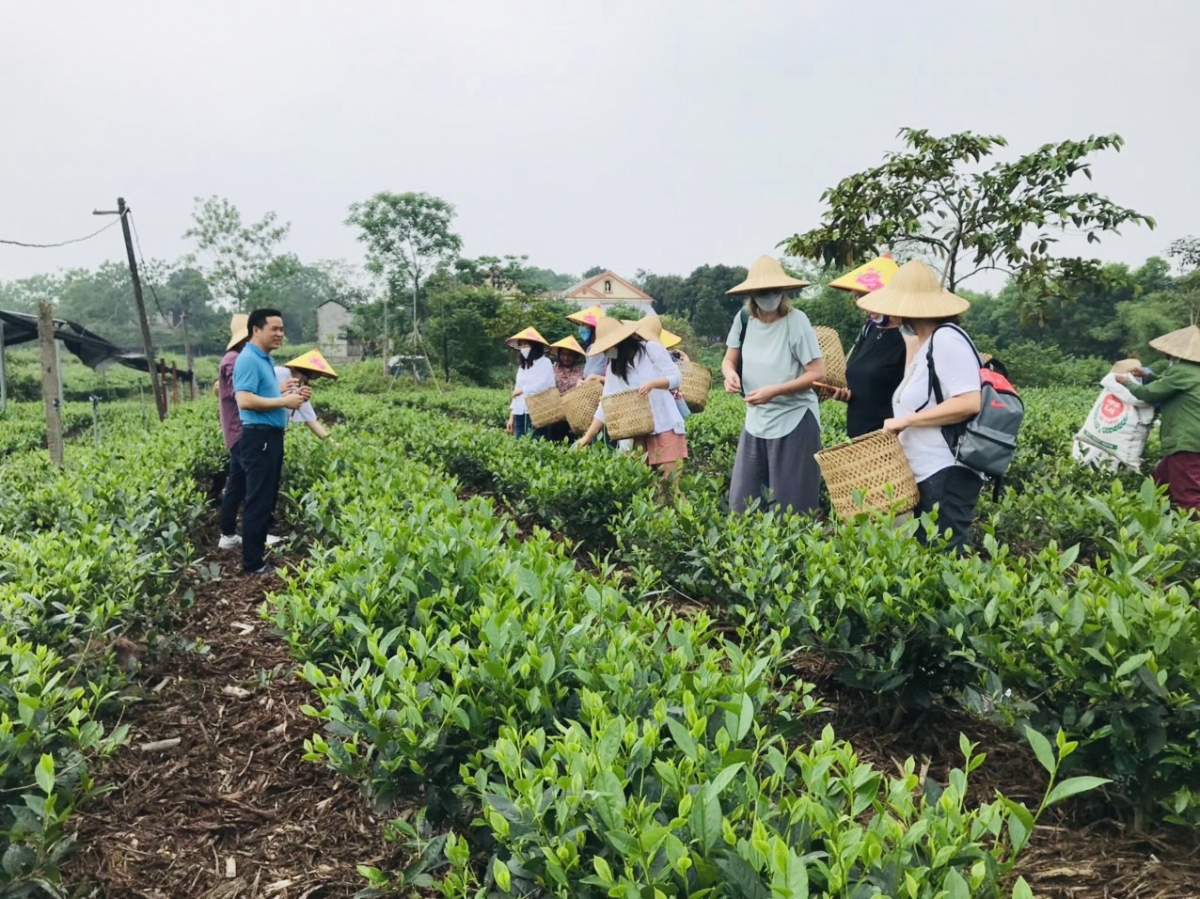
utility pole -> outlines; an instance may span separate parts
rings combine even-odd
[[[103,215],[116,214],[120,215],[133,287],[135,303],[143,339],[143,346],[148,366],[160,421],[166,419],[166,395],[156,367],[153,343],[146,312],[128,220],[128,209],[123,198],[117,198],[117,212],[94,210],[93,215]]]
[[[60,468],[63,464],[63,438],[60,394],[61,384],[58,374],[58,360],[56,348],[53,310],[50,303],[41,301],[38,310],[38,336],[40,355],[42,390],[47,431],[47,445],[52,463]]]

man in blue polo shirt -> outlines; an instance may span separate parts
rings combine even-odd
[[[284,437],[289,411],[298,408],[311,394],[311,389],[290,380],[280,387],[270,353],[280,347],[285,336],[281,312],[273,309],[257,309],[250,314],[247,324],[250,339],[234,365],[233,386],[243,433],[237,447],[245,478],[242,545],[244,574],[271,575],[275,570],[264,563],[265,545],[279,491],[284,453]]]

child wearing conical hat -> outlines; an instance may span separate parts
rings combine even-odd
[[[315,379],[325,377],[333,380],[338,377],[335,371],[318,349],[314,349],[299,356],[282,366],[276,366],[275,373],[282,392],[293,391],[308,385]],[[289,415],[289,423],[303,423],[321,440],[330,440],[330,434],[319,420],[310,400],[306,401]],[[330,441],[336,445],[336,441]]]

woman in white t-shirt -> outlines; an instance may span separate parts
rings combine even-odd
[[[893,399],[893,417],[884,420],[883,429],[897,434],[921,494],[916,514],[929,513],[937,505],[939,530],[950,529],[950,550],[960,553],[966,549],[982,482],[981,475],[958,464],[950,443],[958,439],[954,429],[979,413],[981,405],[981,361],[969,337],[956,326],[956,320],[971,304],[943,289],[936,273],[925,263],[914,259],[900,268],[887,286],[861,297],[857,305],[868,312],[895,317],[917,337],[917,345]]]
[[[648,399],[654,423],[654,434],[633,439],[634,447],[646,454],[648,463],[655,468],[669,481],[677,472],[688,455],[684,420],[670,391],[679,389],[682,379],[681,371],[662,344],[644,337],[645,325],[604,317],[598,321],[595,341],[588,352],[590,357],[605,356],[608,364],[603,396],[635,390]],[[577,442],[577,446],[587,446],[597,437],[606,420],[602,404],[587,431]]]
[[[555,388],[556,383],[553,365],[546,353],[549,344],[534,327],[528,327],[509,338],[506,342],[508,346],[519,351],[518,367],[513,390],[511,394],[510,413],[505,429],[519,439],[527,435],[544,440],[548,435],[548,428],[534,429],[525,398]]]

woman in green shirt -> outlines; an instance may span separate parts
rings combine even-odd
[[[812,386],[825,375],[825,366],[814,330],[805,313],[788,305],[787,294],[809,284],[787,275],[777,260],[764,255],[752,266],[745,281],[728,291],[728,295],[746,295],[746,306],[733,320],[722,365],[726,392],[743,394],[747,412],[732,475],[729,501],[733,512],[743,512],[757,499],[764,504],[801,513],[814,511],[818,505],[820,474],[814,455],[821,447],[817,397]]]
[[[1167,486],[1173,504],[1200,515],[1200,326],[1193,325],[1151,340],[1150,346],[1171,358],[1171,364],[1161,376],[1151,374],[1143,370],[1137,373],[1146,375],[1146,383],[1140,385],[1126,373],[1116,377],[1136,399],[1160,405],[1162,458],[1153,474],[1156,483]]]

